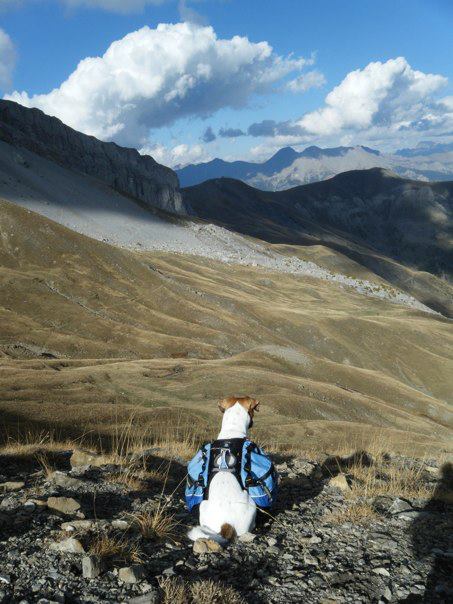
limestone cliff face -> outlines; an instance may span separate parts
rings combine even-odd
[[[28,149],[69,169],[93,176],[103,181],[119,192],[135,197],[150,206],[159,208],[170,212],[183,214],[187,213],[179,189],[179,183],[176,174],[170,169],[157,163],[152,157],[140,155],[137,150],[121,147],[112,142],[104,143],[93,137],[80,133],[64,124],[57,118],[48,116],[40,110],[27,108],[10,101],[0,100],[0,139],[10,144]]]

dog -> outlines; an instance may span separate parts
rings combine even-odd
[[[209,483],[207,498],[200,503],[199,510],[199,526],[192,528],[188,534],[189,538],[194,541],[200,538],[212,539],[223,545],[236,537],[251,531],[255,526],[257,508],[253,499],[240,483],[236,475],[231,470],[227,469],[229,458],[224,463],[224,469],[218,467]],[[219,409],[223,415],[221,429],[216,440],[246,439],[248,429],[252,426],[254,413],[258,411],[259,401],[248,396],[244,397],[231,397],[225,398],[219,402]]]

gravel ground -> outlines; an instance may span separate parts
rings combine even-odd
[[[185,536],[187,528],[197,520],[186,512],[181,496],[185,467],[181,459],[172,462],[164,491],[173,495],[163,495],[162,484],[154,477],[145,480],[143,490],[135,491],[110,479],[121,471],[118,466],[69,465],[70,451],[55,456],[52,465],[60,470],[50,475],[35,465],[24,466],[23,460],[0,456],[0,600],[2,604],[56,602],[74,604],[101,602],[143,604],[162,601],[161,582],[164,578],[184,579],[189,585],[196,581],[210,579],[232,587],[248,604],[312,603],[325,604],[358,603],[448,603],[453,597],[452,505],[439,501],[382,496],[362,501],[375,511],[364,525],[337,518],[350,504],[347,495],[349,477],[347,460],[327,460],[322,464],[299,458],[277,459],[281,481],[278,502],[271,515],[260,514],[256,530],[215,553],[199,542],[193,547]],[[155,511],[159,504],[179,522],[171,538],[143,537],[131,523],[131,514]],[[138,565],[126,559],[107,558],[97,571],[98,558],[88,556],[90,545],[104,534],[123,542],[140,546],[142,560]],[[440,490],[439,473],[435,460],[421,463],[420,479]],[[163,468],[159,452],[154,450],[146,456],[148,468]],[[409,460],[395,457],[390,463],[404,466]]]

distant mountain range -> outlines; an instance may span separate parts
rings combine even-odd
[[[217,158],[205,163],[191,164],[176,170],[182,186],[192,186],[213,178],[225,177],[238,179],[262,190],[279,191],[303,184],[324,180],[346,171],[378,167],[391,170],[400,176],[417,180],[441,181],[453,179],[453,144],[440,144],[425,142],[413,149],[402,149],[393,154],[386,154],[365,146],[324,148],[311,146],[299,152],[291,147],[282,148],[265,162],[259,163],[240,161],[228,162]]]

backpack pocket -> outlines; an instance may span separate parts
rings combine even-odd
[[[253,443],[249,442],[244,445],[242,476],[244,485],[250,496],[258,507],[265,508],[271,507],[275,501],[278,487],[278,477],[274,466],[270,458],[258,447]]]
[[[185,492],[185,499],[188,510],[191,511],[193,507],[199,504],[203,501],[208,481],[208,474],[210,454],[211,444],[209,443],[202,447],[188,464],[188,471]]]

